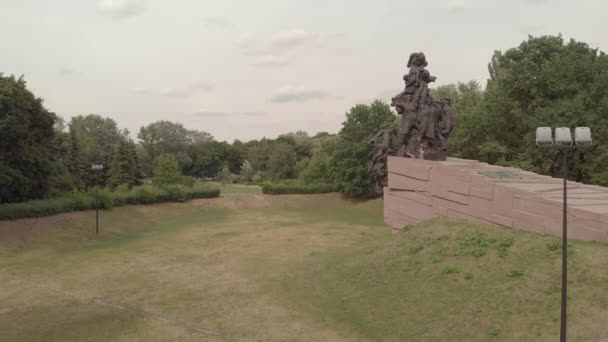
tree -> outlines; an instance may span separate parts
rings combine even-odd
[[[267,168],[270,177],[274,179],[286,179],[295,177],[296,173],[295,174],[296,161],[297,161],[295,149],[292,145],[282,142],[280,142],[273,145],[268,161]]]
[[[157,159],[156,166],[154,170],[154,183],[161,185],[172,184],[176,184],[180,182],[182,176],[179,169],[177,159],[176,161],[175,157],[169,154],[161,154]]]
[[[49,187],[48,180],[51,173],[51,167],[49,157],[50,146],[54,137],[53,127],[55,123],[55,116],[44,108],[42,100],[29,91],[23,78],[16,79],[14,76],[6,77],[0,74],[0,203],[21,201],[43,197],[47,194]]]
[[[483,115],[480,109],[484,94],[479,84],[475,81],[470,81],[466,83],[460,82],[456,84],[451,84],[440,86],[432,90],[432,94],[435,99],[449,98],[457,111],[456,126],[449,139],[449,147],[448,152],[450,156],[455,157],[469,159],[474,159],[478,158],[480,145],[481,147],[485,141],[485,134],[478,126],[479,122],[483,120]]]
[[[493,72],[480,105],[476,124],[467,129],[484,134],[476,158],[491,163],[518,167],[545,174],[561,174],[561,166],[557,163],[559,151],[539,151],[534,142],[534,134],[536,126],[562,126],[566,127],[591,126],[597,144],[593,150],[572,152],[570,177],[580,181],[608,185],[608,179],[605,171],[608,167],[608,116],[608,55],[590,47],[585,43],[572,40],[565,42],[561,36],[550,36],[530,37],[517,47],[494,55],[492,63],[499,72]]]
[[[117,124],[113,119],[94,114],[84,116],[82,115],[71,118],[70,129],[73,130],[78,137],[80,145],[80,152],[83,162],[86,166],[83,178],[86,187],[99,186],[106,186],[109,182],[109,174],[114,148],[127,138],[128,131],[119,129]],[[106,167],[101,171],[93,171],[89,168],[91,164],[102,164]]]
[[[336,184],[342,192],[350,196],[368,196],[374,194],[374,182],[368,171],[368,166],[372,158],[374,151],[373,147],[367,145],[369,139],[381,129],[393,126],[397,118],[388,105],[378,100],[369,105],[358,104],[346,114],[346,120],[336,140],[329,149],[331,154],[329,165],[332,182]]]
[[[131,186],[130,162],[129,157],[127,144],[125,141],[121,141],[118,145],[115,146],[112,157],[112,161],[110,165],[109,176],[109,185],[114,188],[123,185]]]
[[[250,161],[245,160],[242,165],[241,167],[240,174],[241,177],[244,181],[251,182],[253,178],[255,175],[255,171],[251,166],[249,162]]]
[[[189,147],[193,145],[203,145],[212,141],[213,137],[209,133],[186,129],[182,124],[168,121],[157,121],[141,128],[137,136],[141,140],[141,144],[146,153],[147,158],[143,162],[153,165],[157,157],[162,154],[172,154],[177,158],[182,172],[187,172],[188,169],[192,168],[195,160],[192,156],[185,154]],[[152,168],[148,166],[147,169]]]
[[[137,154],[137,150],[136,145],[130,138],[127,144],[128,163],[129,165],[128,169],[129,179],[129,186],[136,186],[142,184],[143,172],[142,174],[139,158]]]
[[[70,137],[69,158],[69,164],[68,169],[73,178],[76,187],[80,190],[84,190],[84,176],[86,172],[86,165],[83,158],[81,151],[81,145],[76,130],[70,128],[69,133]]]

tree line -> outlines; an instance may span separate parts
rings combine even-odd
[[[208,132],[191,130],[176,122],[158,121],[142,127],[137,134],[138,142],[132,141],[128,131],[119,128],[113,119],[97,115],[76,116],[66,123],[57,115],[44,108],[42,100],[28,90],[24,79],[0,75],[0,203],[56,196],[68,192],[97,186],[106,188],[133,187],[151,178],[160,183],[175,182],[193,183],[195,179],[219,179],[226,182],[278,182],[287,180],[309,184],[332,184],[340,191],[351,196],[368,196],[374,194],[374,183],[366,168],[375,151],[366,142],[382,128],[399,127],[399,118],[386,103],[381,101],[353,106],[346,114],[341,130],[335,134],[321,132],[311,136],[302,131],[283,134],[273,139],[265,138],[245,142],[236,140],[232,143],[218,141]],[[474,81],[440,86],[432,90],[435,97],[450,97],[457,111],[456,127],[450,139],[449,156],[475,159],[493,164],[517,167],[544,174],[557,175],[561,173],[558,151],[538,150],[534,143],[534,131],[537,126],[591,126],[596,143],[592,151],[566,151],[573,154],[569,166],[571,179],[588,183],[608,185],[608,148],[605,137],[608,130],[608,56],[585,43],[572,40],[566,42],[561,36],[530,37],[515,48],[495,52],[488,65],[489,77],[485,87]],[[90,169],[95,162],[106,167],[100,171]]]

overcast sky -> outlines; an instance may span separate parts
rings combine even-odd
[[[598,0],[289,0],[0,0],[0,72],[25,76],[31,90],[44,99],[46,107],[67,119],[74,115],[95,113],[111,117],[135,136],[141,126],[159,120],[177,121],[192,129],[207,131],[220,140],[248,140],[297,130],[337,132],[349,107],[357,103],[368,103],[375,98],[387,100],[402,90],[407,57],[414,51],[425,51],[431,74],[437,76],[437,85],[475,79],[483,85],[487,76],[487,64],[494,50],[503,50],[517,45],[529,35],[558,34],[584,41],[604,51],[608,50],[608,0]]]

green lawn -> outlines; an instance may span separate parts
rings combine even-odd
[[[0,341],[406,341],[533,341],[554,340],[559,330],[560,256],[554,250],[558,239],[514,231],[449,221],[431,221],[394,236],[382,221],[382,201],[348,201],[336,194],[263,196],[253,188],[227,185],[229,194],[220,198],[179,203],[119,207],[101,214],[101,236],[94,236],[94,212],[76,212],[45,218],[0,223]],[[605,321],[608,316],[608,246],[574,242],[570,268],[570,337],[573,342],[608,337]]]

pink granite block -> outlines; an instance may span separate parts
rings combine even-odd
[[[495,185],[493,188],[492,212],[496,214],[507,216],[511,216],[511,213],[514,207],[513,205],[514,197],[514,192],[510,189],[503,186]]]
[[[428,181],[430,178],[430,173],[432,165],[429,161],[419,160],[408,158],[388,157],[388,170],[393,173],[401,175],[420,180]]]
[[[448,191],[459,194],[463,195],[468,196],[470,192],[471,174],[466,172],[455,169],[443,166],[434,167],[431,171],[431,181],[434,188],[435,184],[441,185],[441,190],[445,187]]]
[[[490,200],[492,199],[493,189],[493,184],[485,180],[483,176],[475,175],[471,177],[470,190],[470,195],[473,196]]]
[[[571,228],[569,224],[568,235],[568,239],[573,239],[587,241],[608,241],[608,233],[604,231],[601,231],[585,227],[572,227]]]
[[[493,214],[488,220],[492,222],[499,225],[511,228],[513,227],[513,218],[511,217],[501,215]]]
[[[401,197],[415,201],[429,206],[433,206],[433,201],[434,197],[432,196],[427,192],[406,191],[398,190],[393,190],[391,193],[392,195]]]
[[[513,228],[534,232],[542,234],[546,234],[545,226],[545,222],[546,218],[541,215],[537,215],[526,212],[521,212],[517,210],[513,210]]]
[[[444,208],[447,210],[452,210],[457,211],[463,213],[469,213],[470,209],[468,205],[463,204],[445,199],[437,197],[434,202],[434,207],[439,208]],[[447,216],[447,212],[446,215],[441,215],[443,216]]]
[[[386,204],[390,210],[397,212],[420,221],[428,219],[436,216],[433,210],[433,207],[413,200],[397,196],[391,194],[388,203],[384,203]]]
[[[430,192],[431,190],[431,183],[427,181],[412,178],[401,175],[390,173],[389,178],[388,187],[394,190],[405,190],[409,191]]]
[[[420,220],[415,219],[400,212],[389,210],[388,218],[385,218],[385,223],[389,224],[392,228],[397,229],[402,229],[406,225],[411,224],[415,224],[420,222]]]
[[[561,204],[556,202],[547,201],[540,198],[530,197],[525,197],[515,196],[513,199],[513,208],[520,211],[541,215],[549,217],[561,217],[562,211]]]
[[[449,208],[447,217],[449,218],[456,219],[461,219],[474,222],[485,224],[493,225],[495,224],[491,222],[483,219],[463,213],[450,209]]]
[[[477,217],[482,218],[485,220],[489,220],[493,214],[492,209],[492,201],[485,199],[471,196],[469,199],[469,204],[465,213]]]

